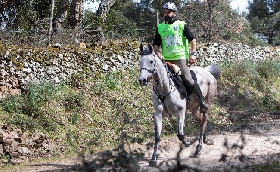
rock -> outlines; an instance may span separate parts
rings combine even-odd
[[[63,46],[61,44],[57,43],[56,43],[52,45],[52,47],[57,48],[61,48]]]
[[[3,158],[4,154],[5,153],[9,155],[10,156],[5,157],[7,162],[16,163],[20,163],[23,161],[25,161],[30,158],[37,158],[38,156],[42,156],[41,157],[47,153],[50,157],[53,150],[55,143],[54,145],[50,144],[50,143],[47,137],[42,133],[34,133],[32,136],[27,133],[15,128],[10,125],[3,125],[0,130],[0,158]]]
[[[117,55],[118,62],[119,61],[122,63],[124,63],[125,59],[124,61],[124,57],[123,59],[120,55]]]
[[[22,154],[22,155],[26,155],[30,153],[30,150],[26,147],[19,147],[18,150],[18,152]]]
[[[28,67],[29,68],[23,68],[22,71],[28,73],[28,74],[32,72],[32,69]]]
[[[60,83],[60,81],[58,77],[54,77],[56,78],[53,78],[54,82],[56,83]]]
[[[21,89],[11,89],[10,91],[9,89],[10,95],[14,96],[19,95],[21,95]]]
[[[82,42],[83,43],[80,43],[79,47],[83,49],[86,48],[86,44]]]

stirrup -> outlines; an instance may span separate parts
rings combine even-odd
[[[205,100],[201,102],[200,105],[200,112],[202,113],[206,113],[208,109],[207,104],[206,106],[206,101]]]

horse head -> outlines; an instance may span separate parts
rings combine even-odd
[[[157,56],[153,53],[153,49],[152,45],[149,44],[148,46],[146,45],[141,44],[140,47],[141,57],[139,62],[140,66],[140,73],[139,82],[141,86],[146,86],[152,78],[154,73],[156,72],[156,66],[157,68],[156,61]]]

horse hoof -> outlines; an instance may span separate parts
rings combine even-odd
[[[186,141],[182,143],[186,146],[184,147],[188,147],[192,144],[188,141]]]
[[[214,141],[212,140],[207,140],[207,142],[206,140],[204,144],[210,145],[214,145]]]
[[[157,161],[155,160],[150,160],[149,165],[151,167],[156,167],[157,165]]]
[[[191,144],[190,139],[185,139],[181,142],[186,146],[184,147],[189,147]]]
[[[195,152],[194,156],[192,157],[197,158],[199,158],[201,154],[199,153],[201,152]]]

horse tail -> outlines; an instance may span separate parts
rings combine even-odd
[[[214,64],[210,64],[212,65],[208,65],[208,66],[204,68],[207,70],[213,75],[215,79],[219,79],[221,75],[221,72],[220,67]]]

